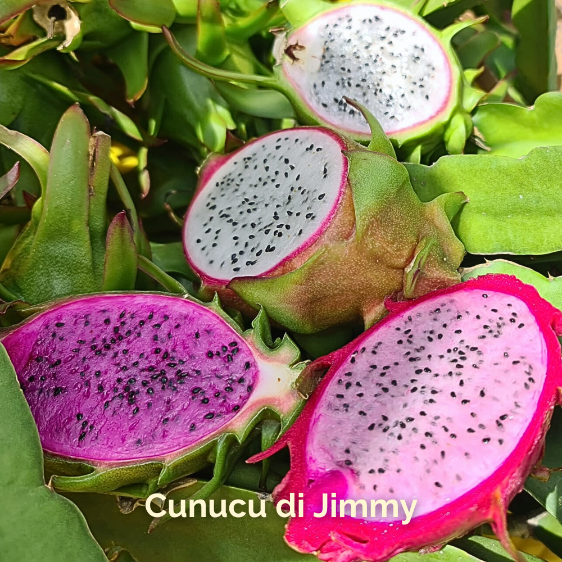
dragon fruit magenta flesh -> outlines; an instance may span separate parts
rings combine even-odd
[[[328,129],[313,127],[303,127],[272,133],[248,143],[232,154],[212,156],[202,170],[197,191],[186,215],[184,230],[184,247],[188,261],[202,280],[201,298],[206,298],[218,291],[223,302],[248,310],[264,307],[269,317],[281,325],[298,333],[314,333],[332,326],[355,323],[369,326],[384,315],[384,298],[395,292],[402,292],[408,299],[459,282],[458,268],[464,255],[464,248],[454,234],[449,221],[466,200],[462,192],[422,204],[413,191],[405,167],[396,160],[389,142],[381,131],[384,143],[378,147],[388,153],[374,152]]]
[[[53,485],[60,490],[110,492],[144,498],[154,491],[211,463],[215,465],[214,477],[207,487],[208,493],[220,484],[231,458],[263,418],[278,420],[280,433],[291,423],[304,401],[297,390],[297,379],[303,367],[296,346],[287,338],[272,343],[267,320],[262,312],[254,321],[253,329],[244,332],[221,309],[217,299],[210,305],[203,305],[191,299],[160,294],[136,293],[95,295],[61,302],[31,318],[4,336],[2,341],[14,365],[23,391],[36,421],[49,468],[54,474]]]
[[[285,0],[279,4],[290,25],[283,33],[279,31],[273,54],[276,61],[273,77],[253,77],[206,67],[182,51],[169,35],[168,40],[183,62],[195,70],[215,79],[236,82],[249,82],[282,92],[291,102],[300,121],[305,124],[328,126],[358,141],[368,140],[370,136],[368,123],[357,109],[346,102],[345,95],[365,105],[375,116],[396,145],[405,147],[405,154],[415,154],[417,159],[444,139],[450,152],[461,152],[472,127],[469,113],[482,95],[471,87],[451,46],[451,39],[458,31],[476,22],[464,21],[439,32],[412,11],[380,0],[356,0],[334,3],[321,0]]]
[[[489,520],[506,548],[513,550],[505,528],[505,514],[508,503],[523,486],[542,454],[545,433],[562,384],[561,350],[556,335],[562,333],[562,314],[539,296],[535,289],[507,275],[489,275],[427,295],[415,301],[390,304],[390,315],[346,347],[308,366],[314,373],[330,368],[295,424],[271,450],[253,458],[256,462],[288,444],[291,454],[291,470],[273,494],[277,501],[304,494],[304,516],[291,518],[286,531],[286,542],[299,551],[317,553],[320,559],[336,562],[383,561],[401,552],[434,548]],[[340,507],[340,500],[361,500],[354,515],[351,502]],[[328,517],[314,517],[323,512],[324,493],[328,500]],[[408,523],[401,499],[414,514]],[[390,501],[386,518],[379,500]],[[334,497],[337,509],[333,518],[330,503]]]

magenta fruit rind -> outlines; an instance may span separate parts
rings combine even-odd
[[[252,329],[244,331],[223,311],[217,297],[207,306],[193,299],[152,293],[117,294],[113,293],[66,300],[54,304],[3,335],[2,341],[11,358],[39,429],[54,487],[61,490],[102,492],[142,497],[209,464],[215,464],[214,477],[206,488],[209,494],[221,483],[232,460],[264,418],[279,421],[280,434],[286,430],[302,407],[303,399],[298,390],[298,380],[305,363],[299,363],[299,350],[288,337],[272,342],[267,319],[262,311],[253,321]]]
[[[307,371],[310,377],[328,369],[321,383],[311,397],[298,420],[272,449],[254,457],[250,462],[261,460],[288,445],[291,455],[291,470],[274,493],[275,502],[289,498],[291,493],[304,493],[305,516],[292,518],[288,524],[285,537],[288,544],[298,551],[316,553],[320,559],[337,562],[384,561],[401,552],[437,547],[483,523],[490,522],[499,538],[512,555],[517,556],[506,531],[505,518],[507,506],[516,493],[522,489],[525,479],[533,470],[542,455],[545,435],[553,409],[560,401],[559,389],[562,385],[562,367],[560,357],[560,346],[556,335],[562,333],[562,313],[541,298],[533,287],[523,284],[514,277],[505,275],[488,275],[425,296],[415,301],[388,303],[390,314],[382,321],[344,348],[316,361],[308,366]],[[518,435],[508,433],[505,440],[507,447],[512,439],[513,446],[497,466],[484,468],[478,479],[459,497],[441,498],[441,503],[426,513],[418,501],[418,508],[422,513],[414,516],[406,526],[397,521],[368,520],[349,516],[314,518],[312,512],[320,512],[321,495],[336,492],[338,498],[359,497],[353,483],[383,482],[387,475],[373,469],[374,474],[359,471],[368,460],[376,468],[384,455],[375,451],[370,458],[353,457],[351,469],[338,456],[339,468],[330,468],[330,454],[317,447],[322,441],[330,451],[336,449],[340,438],[342,448],[347,442],[345,435],[350,429],[345,430],[340,417],[341,438],[333,436],[335,432],[314,434],[314,428],[326,427],[328,413],[325,404],[338,403],[331,393],[334,387],[340,389],[337,375],[349,368],[350,358],[360,358],[362,349],[369,351],[371,341],[394,335],[397,328],[421,311],[428,310],[429,304],[438,303],[440,312],[446,297],[451,297],[450,303],[461,302],[454,299],[477,299],[484,295],[491,297],[485,310],[490,312],[494,297],[500,302],[507,297],[517,307],[534,320],[533,326],[525,328],[521,323],[508,323],[503,327],[487,326],[491,332],[498,333],[504,330],[511,334],[519,329],[527,331],[527,339],[523,335],[516,341],[509,341],[510,350],[540,358],[542,373],[540,369],[533,371],[535,378],[543,376],[543,388],[530,395],[535,402],[533,414],[525,422]],[[417,497],[439,496],[430,476],[417,469],[415,458],[408,462],[403,460],[399,466],[408,474],[402,484],[416,482],[416,472],[420,472]],[[512,391],[510,386],[499,394],[482,392],[481,396],[486,395],[488,402],[471,406],[459,405],[454,408],[460,420],[462,408],[473,408],[475,415],[484,418],[502,399],[511,397],[510,392],[519,392],[520,400],[525,400],[525,391]],[[490,454],[496,454],[493,449],[484,449],[488,445],[498,447],[496,440],[482,439],[482,451],[474,450],[477,461],[457,458],[452,471],[478,471],[479,467]],[[454,387],[456,400],[462,396],[461,392],[468,392],[472,383],[476,389],[478,380],[483,383],[503,373],[504,379],[519,369],[518,361],[513,361],[507,370],[494,372],[492,366],[479,372],[480,380],[463,377],[468,384],[466,388]],[[463,440],[473,439],[473,433],[459,432],[457,439],[451,440],[441,429],[439,421],[435,429],[435,443],[439,442],[447,453],[447,458],[457,450],[461,454]],[[493,424],[481,432],[506,431],[504,425],[511,423],[511,417],[506,421]],[[386,491],[381,484],[378,494],[365,487],[364,497],[385,498]],[[489,355],[506,349],[492,342],[500,341],[489,335]],[[401,474],[392,474],[392,483],[396,488],[396,496],[400,498]],[[445,345],[454,345],[456,336],[442,329]],[[434,414],[442,413],[443,405],[435,406],[427,405],[426,415],[431,417],[431,406]],[[452,399],[439,392],[429,395],[437,399],[436,404]],[[427,435],[418,437],[422,443],[428,442],[424,449],[431,451],[431,442]],[[403,429],[399,426],[396,431],[404,434],[404,439],[410,443],[409,428]],[[375,411],[384,411],[384,393]],[[531,358],[528,365],[524,365],[526,378],[532,370]],[[420,459],[426,451],[412,446],[412,455],[419,451]],[[369,448],[369,438],[363,434],[362,447]],[[403,394],[413,401],[414,388]],[[428,420],[407,409],[408,414],[421,420]],[[368,393],[369,378],[362,378],[363,385]],[[536,381],[531,377],[525,384],[527,390]],[[391,441],[391,437],[384,437],[392,443],[400,450],[400,441]],[[432,351],[432,343],[427,343],[423,354]],[[452,493],[462,487],[462,483],[456,483]],[[487,340],[477,339],[477,347]],[[349,424],[358,423],[356,419],[349,418]],[[393,429],[384,435],[396,435]],[[401,357],[396,346],[396,360]],[[440,484],[446,494],[447,484]],[[369,417],[374,414],[364,407]],[[351,411],[356,406],[352,404],[347,406]],[[391,394],[396,387],[389,385]],[[434,375],[445,380],[445,375]],[[371,361],[376,361],[376,357],[370,355]],[[432,379],[423,379],[429,385]],[[430,327],[428,317],[425,325]],[[511,362],[511,357],[502,360]],[[393,373],[399,382],[399,375]],[[365,418],[368,425],[371,418]]]

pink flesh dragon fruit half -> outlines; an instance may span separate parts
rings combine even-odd
[[[105,294],[64,301],[31,318],[3,337],[2,341],[14,365],[23,391],[36,421],[49,468],[55,475],[52,481],[56,488],[64,490],[110,492],[141,497],[181,477],[189,475],[210,463],[215,463],[215,476],[207,487],[206,493],[220,485],[231,458],[264,418],[278,420],[280,433],[291,423],[304,401],[296,389],[297,378],[303,367],[296,346],[287,338],[272,343],[267,320],[262,312],[254,321],[253,329],[245,332],[221,310],[218,300],[207,306],[190,299],[160,294]]]
[[[383,561],[403,551],[415,551],[438,546],[488,521],[506,548],[514,552],[505,528],[506,507],[541,457],[544,438],[562,381],[560,346],[556,336],[562,332],[562,314],[539,296],[535,289],[508,275],[489,275],[433,293],[410,303],[389,303],[390,315],[346,347],[309,365],[311,374],[330,368],[295,424],[271,450],[251,459],[257,462],[288,444],[291,455],[291,470],[273,494],[277,501],[304,494],[304,516],[291,518],[286,531],[286,541],[298,551],[317,553],[320,559],[336,562]],[[355,516],[348,503],[340,513],[340,500],[359,500]],[[387,517],[372,503],[377,500],[389,501]],[[326,517],[313,517],[322,513],[327,496],[329,511]],[[333,496],[336,500],[336,517],[330,517]],[[402,502],[414,513],[409,523]]]
[[[184,229],[184,246],[187,259],[202,281],[201,298],[208,298],[217,291],[223,301],[251,314],[262,306],[273,321],[298,333],[313,333],[336,325],[349,324],[371,325],[385,314],[384,299],[396,291],[410,298],[459,282],[458,268],[464,255],[464,248],[454,234],[449,221],[467,199],[461,192],[422,205],[413,191],[405,167],[397,161],[389,141],[373,118],[373,134],[376,151],[365,148],[328,129],[312,127],[302,127],[276,132],[257,139],[228,155],[213,155],[202,169],[198,189],[186,215]]]

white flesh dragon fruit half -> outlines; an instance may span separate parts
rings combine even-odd
[[[291,519],[286,532],[286,541],[298,551],[319,553],[320,559],[337,562],[384,561],[401,552],[435,547],[464,534],[481,523],[490,522],[503,544],[513,552],[505,527],[506,508],[542,455],[546,430],[562,384],[562,368],[558,338],[562,328],[562,313],[540,298],[536,290],[508,275],[489,275],[433,293],[409,303],[389,303],[390,315],[347,346],[307,367],[313,372],[329,369],[294,426],[271,451],[253,458],[257,461],[288,444],[291,452],[291,471],[273,494],[277,501],[299,493],[304,493],[305,516]],[[336,500],[336,516],[318,517],[326,501]],[[349,503],[341,510],[340,500],[359,502],[354,514]],[[387,515],[381,509],[381,501],[389,502]]]
[[[412,130],[447,116],[454,107],[459,76],[441,42],[431,29],[422,21],[396,7],[382,4],[355,3],[351,6],[342,6],[322,13],[277,41],[276,54],[285,76],[311,111],[324,123],[357,138],[368,138],[371,130],[362,114],[343,99],[347,96],[365,105],[373,114],[391,138],[406,137]]]
[[[200,298],[206,299],[218,292],[222,301],[241,310],[250,316],[261,307],[280,325],[299,333],[313,333],[336,325],[356,323],[369,326],[385,314],[384,299],[395,291],[411,298],[459,281],[458,269],[465,250],[454,234],[448,221],[467,200],[462,193],[452,194],[423,205],[413,192],[405,167],[397,161],[388,140],[381,130],[386,149],[392,154],[371,151],[329,129],[317,127],[299,127],[272,133],[249,142],[231,154],[211,156],[201,170],[198,188],[186,215],[184,226],[184,247],[187,259],[201,280]]]
[[[190,207],[185,222],[186,251],[193,268],[209,282],[227,283],[236,277],[263,275],[278,267],[313,244],[330,223],[342,199],[347,178],[348,163],[343,153],[345,145],[341,138],[327,130],[296,128],[271,135],[245,146],[243,152],[211,162],[200,182],[201,186]]]
[[[279,118],[289,100],[296,117],[301,124],[327,126],[358,142],[369,141],[370,131],[366,118],[347,98],[363,106],[374,115],[394,145],[401,147],[401,160],[415,161],[444,142],[449,153],[461,153],[473,127],[470,113],[485,93],[469,85],[478,76],[473,69],[464,71],[451,45],[454,34],[483,20],[464,19],[442,30],[433,28],[415,12],[423,3],[414,4],[411,10],[379,0],[353,0],[335,3],[322,0],[282,0],[279,5],[288,25],[274,31],[278,36],[273,49],[275,64],[271,75],[245,74],[205,64],[187,53],[169,30],[164,27],[164,35],[171,48],[185,66],[217,82],[229,82],[238,93],[235,102],[239,111],[262,117],[266,98],[272,107],[270,118]],[[240,83],[259,87],[241,91]],[[271,91],[282,94],[274,103]],[[258,103],[260,92],[265,97]]]

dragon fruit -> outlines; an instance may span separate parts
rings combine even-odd
[[[273,494],[277,502],[301,494],[304,506],[303,516],[291,518],[286,531],[286,541],[298,551],[318,553],[320,559],[340,562],[383,561],[401,552],[432,549],[488,520],[506,548],[513,550],[505,529],[505,509],[539,460],[552,410],[560,400],[558,390],[562,383],[560,348],[556,335],[562,333],[562,314],[539,296],[535,289],[508,275],[488,275],[430,294],[416,301],[389,303],[390,314],[381,322],[341,350],[323,358],[307,367],[314,374],[330,368],[296,423],[271,450],[250,460],[258,461],[288,444],[291,454],[291,470]],[[341,508],[340,500],[361,500],[354,516],[350,502]],[[324,495],[328,498],[328,516],[315,518],[313,513],[322,514]],[[386,518],[380,503],[373,507],[372,500],[390,501]],[[336,499],[337,517],[331,517],[331,499]],[[405,507],[414,515],[409,522]]]
[[[32,138],[0,126],[0,143],[13,151],[30,165],[38,180],[41,190],[40,197],[32,202],[31,216],[7,254],[0,268],[0,296],[6,301],[20,300],[34,305],[73,295],[106,291],[127,291],[136,288],[138,255],[150,255],[150,249],[128,191],[118,185],[124,182],[110,158],[111,138],[100,130],[91,134],[89,122],[79,106],[74,104],[63,115],[55,132],[50,153]],[[125,209],[109,220],[107,205],[110,175]]]
[[[469,86],[468,73],[466,77],[451,46],[451,39],[458,31],[476,22],[468,21],[455,24],[442,31],[435,30],[414,13],[396,5],[378,1],[360,0],[335,4],[319,0],[285,0],[280,8],[292,27],[279,35],[274,47],[274,77],[242,75],[206,66],[185,52],[169,32],[164,30],[171,47],[187,66],[215,80],[251,83],[279,91],[289,99],[302,123],[328,126],[359,141],[367,141],[370,135],[368,123],[357,108],[345,101],[345,95],[366,105],[379,121],[388,135],[397,146],[404,146],[404,154],[415,160],[444,139],[449,152],[460,153],[473,127],[469,114],[483,94]]]
[[[63,301],[39,313],[5,335],[2,341],[13,363],[22,389],[35,419],[46,455],[46,466],[53,474],[52,483],[58,490],[112,492],[133,497],[143,497],[214,462],[214,477],[200,494],[210,493],[220,485],[244,443],[255,434],[254,428],[264,419],[277,419],[280,433],[284,431],[302,406],[303,400],[297,389],[297,379],[305,364],[297,363],[300,351],[288,338],[271,342],[267,320],[262,312],[255,320],[252,329],[243,333],[235,322],[223,312],[217,299],[209,307],[191,299],[159,294],[138,293],[120,294],[113,293]]]
[[[380,152],[369,150],[330,130],[321,128],[296,128],[270,134],[247,144],[232,154],[211,156],[201,172],[198,188],[186,215],[184,230],[184,245],[187,259],[202,281],[201,298],[206,298],[218,291],[223,301],[250,313],[263,306],[272,320],[298,333],[314,333],[332,326],[359,323],[369,326],[385,314],[384,298],[396,291],[410,298],[460,281],[457,270],[464,255],[464,248],[453,233],[449,221],[466,200],[462,192],[423,205],[414,194],[404,166],[395,159],[392,146],[369,115],[374,131],[371,146]]]

